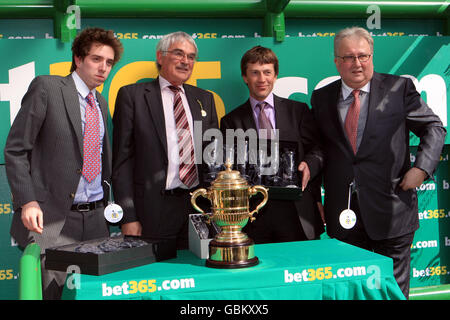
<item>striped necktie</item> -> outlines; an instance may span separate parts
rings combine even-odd
[[[189,188],[198,183],[198,179],[197,170],[194,161],[194,148],[188,121],[183,105],[180,93],[181,89],[174,86],[169,86],[170,90],[172,90],[174,94],[174,114],[177,134],[178,138],[179,156],[180,160],[179,169],[179,175],[182,183]]]

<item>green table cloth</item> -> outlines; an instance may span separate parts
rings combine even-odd
[[[63,293],[63,299],[101,300],[106,299],[147,299],[170,300],[319,300],[341,299],[345,300],[368,299],[405,299],[393,276],[392,259],[350,245],[334,239],[255,245],[255,252],[260,261],[257,266],[241,269],[217,269],[205,267],[205,260],[200,259],[188,250],[177,251],[177,258],[100,276],[73,274],[68,275]]]

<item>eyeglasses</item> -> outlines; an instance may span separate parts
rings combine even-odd
[[[173,49],[175,50],[168,51],[164,51],[162,52],[167,52],[173,55],[177,60],[181,60],[186,57],[189,62],[195,62],[196,58],[197,58],[196,54],[192,53],[193,54],[186,54],[183,50],[177,49]]]
[[[367,62],[370,58],[373,55],[371,54],[361,54],[363,55],[353,56],[335,56],[342,59],[344,63],[352,63],[356,62],[356,58],[357,60],[358,58],[359,62]]]

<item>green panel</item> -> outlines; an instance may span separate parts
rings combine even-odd
[[[0,101],[0,150],[3,150],[5,146],[7,136],[9,131],[10,125],[10,115],[9,102],[7,101]],[[0,165],[3,165],[5,163],[3,151],[0,154]]]
[[[264,17],[256,18],[244,17],[233,19],[231,24],[229,18],[173,18],[125,18],[121,19],[113,18],[104,19],[94,18],[86,18],[83,12],[81,12],[81,28],[96,26],[114,30],[119,38],[130,39],[156,39],[167,33],[175,31],[182,30],[190,34],[195,38],[250,38],[263,36],[264,31]],[[433,36],[446,34],[445,20],[433,19],[395,19],[382,17],[379,29],[368,30],[376,37],[403,37],[423,35]],[[326,20],[302,18],[285,18],[285,32],[287,37],[331,37],[342,28],[355,25],[366,27],[366,18],[355,18],[343,19],[331,18]],[[52,19],[11,19],[11,17],[0,18],[0,39],[47,39],[55,36]]]
[[[442,153],[440,162],[434,176],[435,181],[429,180],[417,188],[419,204],[419,217],[420,227],[415,234],[411,250],[411,287],[420,287],[450,283],[450,188],[449,153],[450,149],[449,145],[445,145]],[[414,146],[411,150],[411,156],[413,161],[418,148]]]
[[[53,4],[53,0],[0,0],[0,18],[46,18],[50,17],[54,14],[55,10]]]
[[[437,286],[433,286],[413,288],[410,291],[409,299],[412,300],[450,300],[450,285],[441,285]]]
[[[271,38],[213,39],[197,39],[200,58],[196,68],[207,62],[215,63],[217,69],[211,76],[211,69],[198,73],[197,85],[202,88],[213,91],[222,99],[227,113],[248,99],[248,91],[241,77],[239,63],[244,52],[256,44],[271,47],[278,56],[280,63],[279,81],[290,77],[301,78],[306,82],[305,88],[294,86],[289,94],[291,98],[309,103],[312,92],[319,82],[329,77],[336,76],[337,72],[333,60],[333,41],[331,37],[288,37],[281,43],[277,43]],[[450,236],[448,212],[450,208],[448,151],[449,135],[436,176],[436,183],[428,181],[419,188],[419,212],[431,215],[430,219],[420,219],[421,227],[415,236],[412,253],[412,287],[435,285],[449,282],[450,263],[448,253],[450,242]],[[439,94],[446,98],[443,104],[445,108],[443,120],[448,123],[449,90],[450,86],[448,67],[449,56],[448,45],[450,37],[431,37],[375,37],[375,53],[374,57],[375,69],[380,72],[411,75],[422,81],[426,76],[435,75],[444,83],[444,88]],[[24,76],[18,77],[11,84],[11,71],[33,62],[34,74],[28,75],[29,79],[42,74],[49,74],[50,65],[59,62],[69,62],[71,58],[70,44],[63,44],[56,39],[38,40],[0,40],[0,52],[4,55],[0,69],[0,100],[9,95],[11,90],[20,87],[27,87]],[[111,87],[114,83],[120,86],[126,84],[126,77],[132,75],[127,69],[134,63],[147,63],[146,69],[155,62],[155,50],[158,39],[146,39],[130,40],[122,39],[125,49],[123,58],[114,68],[104,85],[103,93],[107,100],[116,99]],[[12,270],[13,279],[0,281],[0,298],[16,299],[18,295],[18,262],[22,252],[11,241],[9,234],[12,214],[3,212],[0,216],[0,270]],[[9,125],[10,101],[0,101],[0,129],[0,141],[5,141]],[[0,173],[0,203],[5,210],[10,204],[10,195],[3,164]],[[427,94],[423,94],[424,98],[429,101],[434,94],[428,87]],[[134,81],[146,81],[156,75],[144,74],[142,78]],[[225,32],[225,22],[218,22],[218,26]],[[132,28],[143,26],[138,21]],[[187,28],[195,28],[194,20]],[[415,276],[413,267],[419,272],[419,276]],[[442,273],[445,265],[447,274]],[[429,275],[433,269],[436,275]]]
[[[215,1],[201,0],[195,0],[187,1],[183,0],[157,1],[131,0],[127,1],[117,0],[109,0],[106,5],[104,1],[98,0],[76,0],[75,4],[80,6],[83,11],[89,17],[228,17],[262,17],[266,11],[265,3],[263,1],[251,0],[219,0]]]
[[[14,300],[19,298],[19,261],[22,255],[22,251],[18,248],[16,244],[11,238],[9,231],[13,215],[10,191],[6,178],[5,167],[4,165],[0,165],[0,253],[0,271],[3,271],[0,277],[0,300]]]
[[[448,7],[448,1],[398,1],[394,0],[380,1],[363,0],[361,1],[344,1],[316,0],[312,1],[296,0],[291,0],[285,11],[287,16],[317,17],[324,18],[344,17],[348,18],[358,16],[364,16],[368,7],[372,5],[378,6],[383,16],[401,18],[406,16],[411,17],[446,17],[445,11]]]
[[[22,300],[42,300],[41,266],[40,261],[40,252],[41,250],[38,244],[34,243],[30,243],[25,249],[23,254],[20,260],[20,271],[19,298]]]

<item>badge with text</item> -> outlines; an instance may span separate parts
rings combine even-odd
[[[344,229],[349,229],[353,228],[356,223],[356,214],[351,209],[347,209],[343,211],[342,211],[339,218],[339,221],[341,225]]]
[[[122,219],[123,215],[123,209],[119,205],[114,203],[112,200],[112,192],[110,184],[105,180],[104,181],[109,187],[109,199],[108,204],[105,208],[104,211],[104,216],[107,221],[111,223],[116,223],[120,221]]]
[[[354,185],[354,182],[351,182],[349,186],[348,195],[348,208],[342,211],[339,217],[339,221],[341,225],[344,229],[350,229],[354,227],[356,223],[356,215],[354,211],[350,209],[351,198],[353,185]]]
[[[203,109],[203,107],[201,102],[198,98],[197,101],[201,109],[201,113],[202,117],[206,117],[207,116],[207,112]]]
[[[108,222],[115,223],[119,222],[122,218],[123,216],[123,212],[122,208],[118,205],[114,203],[111,203],[105,208],[104,213],[105,218]]]

